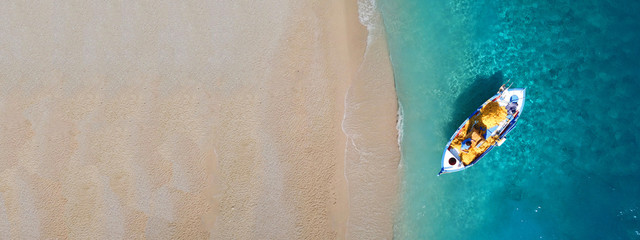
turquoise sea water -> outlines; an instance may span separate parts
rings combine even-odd
[[[640,153],[639,149],[640,110],[640,1],[585,1],[469,1],[380,0],[378,4],[383,14],[394,71],[398,95],[404,114],[402,146],[404,178],[402,185],[402,206],[395,225],[395,237],[399,239],[640,239]],[[437,177],[444,145],[460,123],[507,79],[511,79],[514,87],[527,87],[527,98],[525,108],[518,125],[509,135],[507,141],[468,170]]]

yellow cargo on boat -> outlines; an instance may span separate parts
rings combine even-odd
[[[488,139],[484,139],[486,129],[496,126],[502,121],[506,119],[507,113],[506,109],[500,106],[498,102],[492,101],[487,104],[475,115],[469,119],[469,120],[461,130],[458,136],[451,142],[451,146],[455,148],[460,154],[461,161],[466,165],[470,164],[473,160],[484,152],[488,148],[495,143],[495,141],[500,137],[496,136],[491,137]],[[473,134],[474,136],[471,147],[465,151],[461,151],[461,143],[466,139],[472,137]],[[468,129],[473,125],[473,129]],[[479,140],[477,136],[481,136]]]

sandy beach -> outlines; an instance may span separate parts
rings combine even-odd
[[[244,1],[78,1],[31,3],[13,1],[0,5],[0,239],[389,239],[393,237],[400,156],[397,139],[397,105],[392,72],[379,13],[364,1],[309,1],[279,0],[266,2]]]

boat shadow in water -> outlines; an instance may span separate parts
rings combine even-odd
[[[498,90],[503,83],[504,77],[502,72],[499,71],[489,76],[478,76],[470,80],[471,84],[461,91],[454,103],[455,108],[452,114],[452,121],[447,126],[446,132],[449,134],[453,134],[464,120],[470,116],[473,112],[489,98],[495,95]],[[450,135],[447,136],[447,141],[450,136]]]

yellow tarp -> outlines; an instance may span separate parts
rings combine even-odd
[[[485,130],[495,126],[506,118],[507,113],[506,109],[500,106],[499,103],[493,101],[484,106],[479,113],[475,115],[465,124],[456,138],[452,141],[451,146],[455,148],[460,154],[462,162],[466,165],[470,164],[475,158],[483,153],[492,145],[493,145],[499,136],[495,136],[488,139],[484,139]],[[461,152],[461,144],[465,139],[473,137],[472,146],[465,152]],[[475,123],[474,129],[468,129]],[[478,143],[482,143],[480,147],[477,147]]]

